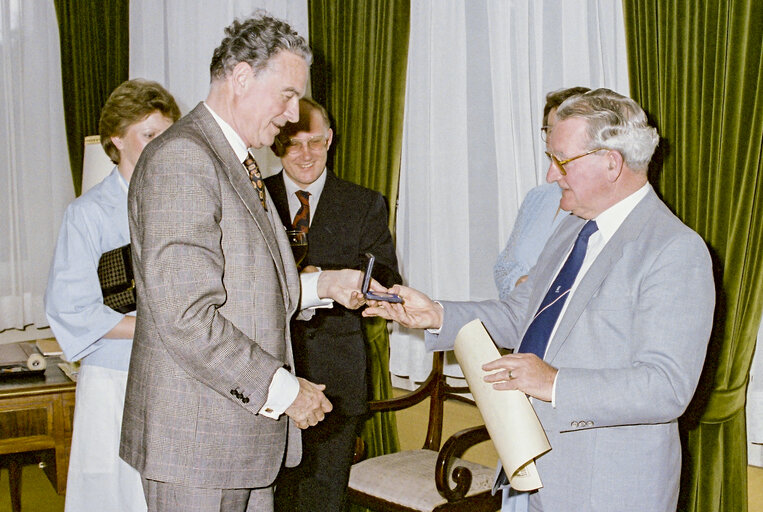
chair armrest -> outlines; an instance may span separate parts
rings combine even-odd
[[[437,384],[440,376],[433,371],[424,382],[416,389],[398,397],[381,400],[368,401],[370,412],[390,411],[394,411],[410,407],[432,396],[433,389]]]
[[[461,457],[465,451],[475,445],[491,439],[485,425],[480,426],[472,427],[459,431],[446,440],[438,455],[435,471],[435,481],[439,494],[450,502],[459,500],[464,498],[470,489],[472,481],[472,475],[468,468],[458,466],[452,469],[452,476],[457,485],[451,489],[448,477],[457,458]]]

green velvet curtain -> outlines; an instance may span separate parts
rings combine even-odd
[[[312,97],[329,110],[336,133],[329,164],[339,177],[381,192],[390,204],[390,228],[394,225],[399,176],[409,31],[410,0],[310,0],[308,4],[310,41],[315,57],[311,72]],[[373,400],[392,396],[389,376],[389,340],[385,320],[368,318],[364,325],[370,362]],[[399,447],[394,413],[377,413],[366,422],[362,435],[369,457],[397,451]]]
[[[81,193],[83,151],[85,136],[98,133],[98,124],[101,108],[114,88],[128,78],[129,58],[129,0],[54,0],[58,20],[59,30],[65,120],[72,176],[76,196]]]
[[[310,0],[308,4],[310,42],[315,54],[315,61],[312,67],[312,97],[327,108],[332,118],[336,138],[330,164],[338,176],[383,193],[390,206],[390,228],[394,230],[394,223],[399,177],[410,17],[410,0]]]
[[[747,465],[744,403],[747,383],[763,302],[763,174],[761,164],[763,147],[763,2],[756,0],[703,1],[695,0],[623,0],[632,95],[652,117],[662,136],[658,158],[663,166],[650,175],[662,196],[678,215],[708,242],[716,271],[717,304],[714,329],[699,391],[681,422],[684,445],[684,469],[679,510],[736,512],[747,510]]]

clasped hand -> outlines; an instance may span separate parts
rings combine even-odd
[[[318,423],[324,419],[326,413],[330,412],[333,406],[323,393],[326,385],[320,384],[315,384],[307,380],[298,377],[300,389],[294,401],[285,411],[288,416],[295,421],[296,425],[301,429],[305,429]]]

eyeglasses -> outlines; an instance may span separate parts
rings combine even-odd
[[[299,152],[305,147],[310,152],[316,152],[320,150],[326,149],[327,136],[316,136],[306,140],[295,139],[289,139],[285,144],[285,152],[291,154]]]
[[[560,172],[563,176],[567,175],[564,165],[575,160],[579,159],[599,151],[610,151],[605,148],[597,148],[576,156],[563,160],[559,160],[556,156],[551,153],[547,151],[545,153],[558,168]]]

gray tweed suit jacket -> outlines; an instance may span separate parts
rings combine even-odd
[[[713,318],[715,295],[709,252],[701,238],[677,219],[651,189],[620,226],[581,280],[551,340],[544,360],[558,369],[555,404],[534,400],[533,404],[553,448],[536,461],[544,486],[537,495],[545,511],[631,512],[667,512],[676,510],[681,463],[681,451],[677,420],[692,399],[704,361]],[[439,335],[426,334],[429,349],[451,348],[458,330],[469,320],[480,318],[499,347],[516,348],[585,220],[572,216],[563,221],[545,247],[525,283],[516,287],[506,301],[467,303],[444,302],[445,320]]]
[[[285,459],[288,466],[297,464],[301,456],[299,429],[284,415],[277,421],[257,414],[266,400],[271,379],[278,368],[294,366],[290,342],[289,321],[299,302],[299,279],[284,231],[271,200],[268,213],[263,209],[244,168],[206,107],[202,103],[145,148],[132,178],[129,193],[129,219],[138,302],[137,321],[129,373],[119,455],[146,478],[194,487],[249,488],[270,486]]]

